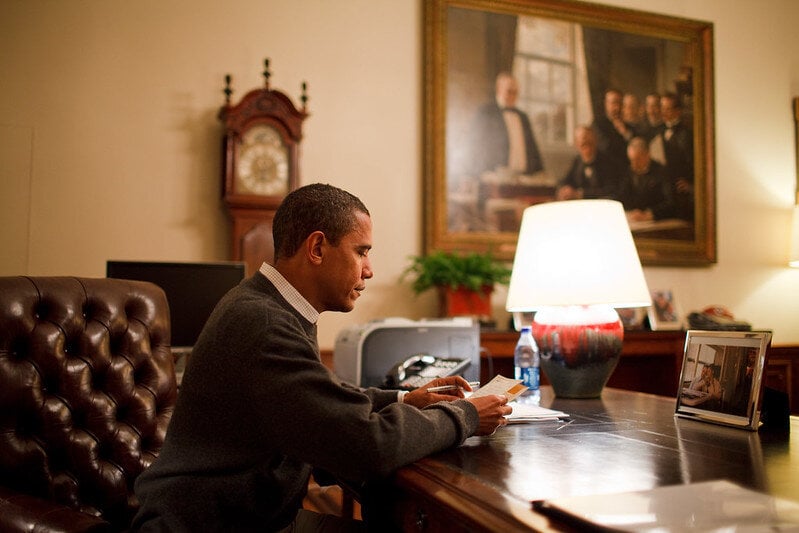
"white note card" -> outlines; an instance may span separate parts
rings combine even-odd
[[[482,386],[476,391],[471,394],[471,397],[478,397],[495,394],[507,396],[510,402],[515,399],[528,389],[522,384],[522,380],[511,379],[497,374],[488,384]]]

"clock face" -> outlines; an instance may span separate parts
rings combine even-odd
[[[259,125],[250,129],[243,135],[238,147],[238,153],[235,180],[235,192],[243,194],[249,194],[269,196],[282,195],[288,193],[288,178],[289,172],[288,151],[278,132],[270,126],[264,125]]]

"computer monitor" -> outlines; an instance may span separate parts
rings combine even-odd
[[[155,262],[107,260],[106,276],[110,278],[149,281],[161,287],[166,294],[170,309],[171,321],[171,345],[176,348],[189,348],[194,345],[205,323],[215,306],[225,293],[238,284],[245,277],[245,265],[241,262]]]

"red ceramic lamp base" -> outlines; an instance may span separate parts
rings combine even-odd
[[[616,310],[608,306],[570,306],[539,309],[533,320],[532,331],[541,353],[541,367],[552,386],[556,396],[564,398],[598,398],[618,362],[622,350],[623,327]]]

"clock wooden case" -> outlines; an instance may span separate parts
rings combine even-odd
[[[231,105],[231,76],[225,76],[225,104],[218,113],[225,129],[223,152],[223,200],[232,220],[232,259],[245,262],[248,275],[258,269],[262,263],[273,259],[272,221],[276,210],[285,195],[299,185],[300,143],[302,139],[302,125],[307,116],[307,85],[302,83],[301,107],[297,109],[286,94],[269,87],[270,70],[267,58],[264,71],[265,84],[263,88],[251,90],[235,105]]]

